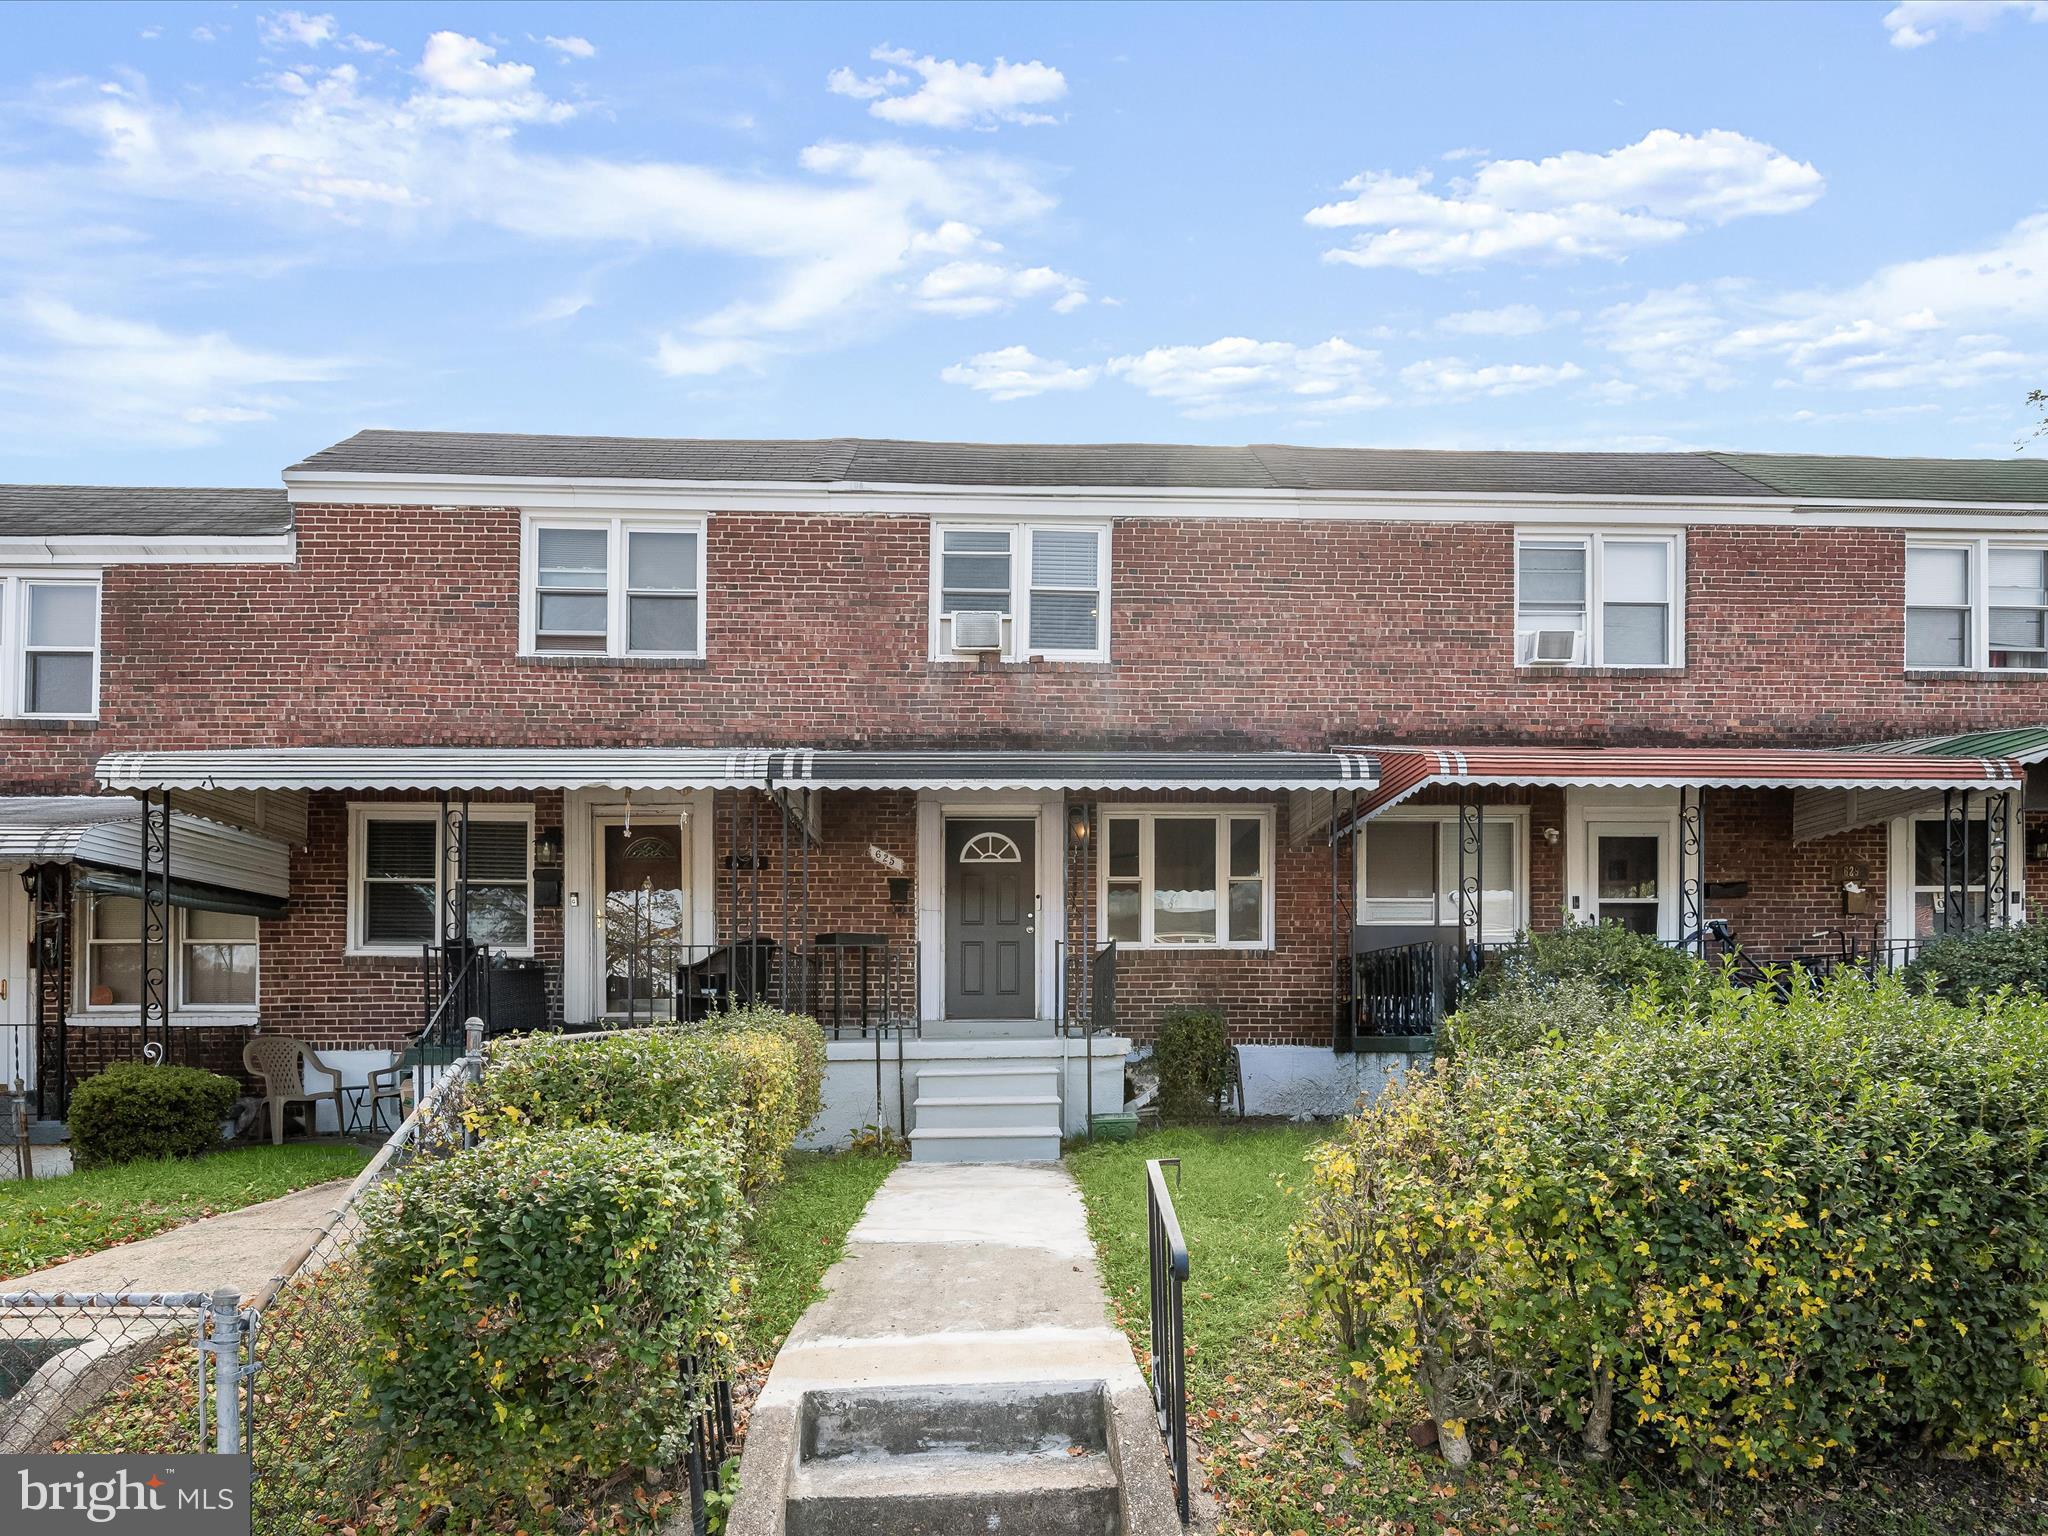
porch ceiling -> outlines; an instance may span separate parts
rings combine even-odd
[[[1961,757],[1924,753],[1728,747],[1605,748],[1514,747],[1373,748],[1383,766],[1380,784],[1358,807],[1358,820],[1368,819],[1434,784],[1635,788],[1769,788],[1918,791],[2020,789],[2024,784],[2024,768],[2012,758],[1999,756]]]

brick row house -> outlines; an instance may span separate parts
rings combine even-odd
[[[53,1120],[79,1076],[135,1053],[234,1070],[252,1031],[305,1039],[358,1084],[373,1067],[446,1048],[470,1013],[503,1030],[689,1015],[737,994],[816,1010],[835,1034],[825,1140],[874,1121],[911,1129],[919,1156],[1031,1151],[1122,1102],[1124,1056],[1177,1004],[1224,1009],[1252,1111],[1335,1111],[1426,1045],[1456,969],[1521,930],[1595,919],[1783,965],[1896,960],[1931,933],[2024,920],[2048,870],[2027,787],[2048,735],[2048,465],[1721,454],[1431,453],[1320,449],[598,439],[370,431],[310,456],[268,491],[0,488],[0,1068]]]

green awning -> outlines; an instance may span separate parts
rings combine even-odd
[[[191,881],[172,879],[169,885],[170,905],[184,909],[268,918],[282,916],[288,907],[285,900]],[[81,892],[123,896],[141,899],[142,893],[141,877],[133,871],[81,867],[81,873],[73,882],[74,889]]]
[[[1859,752],[1886,753],[1910,753],[1944,756],[2009,758],[2028,765],[2048,760],[2048,726],[2022,726],[1918,739],[1874,743],[1852,749]]]

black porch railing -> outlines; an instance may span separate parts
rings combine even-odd
[[[692,1536],[706,1536],[708,1525],[707,1493],[722,1486],[722,1467],[730,1455],[735,1426],[731,1381],[721,1374],[713,1379],[704,1403],[692,1420],[685,1458]],[[708,1368],[694,1356],[683,1361],[682,1376],[692,1387]]]
[[[1191,1472],[1188,1453],[1187,1434],[1183,1290],[1190,1271],[1189,1253],[1162,1170],[1171,1164],[1179,1181],[1179,1158],[1147,1160],[1148,1233],[1151,1338],[1149,1363],[1152,1395],[1175,1486],[1177,1510],[1183,1525],[1189,1521]]]
[[[422,951],[422,1028],[401,1056],[404,1063],[414,1066],[451,1063],[464,1053],[466,1022],[473,1017],[483,1020],[488,1033],[492,1017],[491,984],[493,953],[487,946],[458,943],[424,945]]]
[[[1485,965],[1510,946],[1505,943],[1465,944],[1436,940],[1424,940],[1361,951],[1354,956],[1351,1013],[1354,1035],[1360,1043],[1374,1036],[1416,1036],[1433,1034],[1444,1019],[1457,1009],[1463,990]]]

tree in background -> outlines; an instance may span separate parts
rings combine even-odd
[[[2027,398],[2029,407],[2041,412],[2041,420],[2030,430],[2023,434],[2016,444],[2016,452],[2023,451],[2032,443],[2048,435],[2048,390],[2037,389],[2030,392]]]

